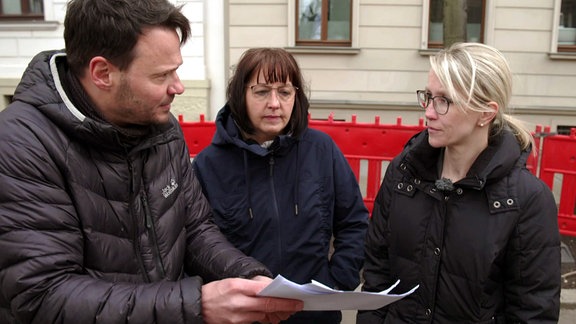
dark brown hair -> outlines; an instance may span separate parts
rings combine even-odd
[[[190,22],[181,12],[181,7],[176,7],[167,0],[73,0],[68,3],[66,16],[64,22],[64,37],[68,63],[72,71],[78,76],[82,76],[83,70],[94,56],[103,56],[121,70],[125,70],[133,60],[134,56],[133,50],[144,29],[152,27],[163,27],[179,31],[181,38],[181,44],[185,43],[190,34]]]
[[[248,83],[255,75],[259,75],[262,70],[264,73],[265,83],[285,82],[289,79],[293,86],[297,88],[295,97],[293,110],[289,121],[283,133],[291,133],[293,137],[298,137],[308,125],[308,114],[309,102],[305,92],[301,71],[294,57],[284,49],[278,48],[252,48],[243,53],[235,69],[235,73],[229,82],[227,89],[227,102],[231,110],[232,116],[241,130],[249,134],[254,134],[254,128],[248,116],[245,97],[248,87]]]

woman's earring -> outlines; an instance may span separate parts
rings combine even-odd
[[[483,127],[484,125],[484,123],[480,123],[480,127]]]

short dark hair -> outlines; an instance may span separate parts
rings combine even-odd
[[[176,30],[180,32],[181,44],[185,43],[190,34],[190,21],[181,13],[181,6],[177,7],[173,5],[167,0],[72,0],[68,3],[64,26],[64,37],[68,63],[74,74],[81,76],[84,68],[94,56],[102,56],[109,60],[121,70],[125,70],[133,60],[134,56],[133,50],[145,28],[158,26]]]
[[[243,53],[235,69],[234,75],[230,80],[227,89],[227,103],[230,108],[232,116],[240,128],[245,132],[249,134],[254,134],[254,128],[248,116],[245,97],[248,84],[253,76],[258,75],[263,70],[266,83],[286,82],[289,78],[293,86],[297,87],[293,110],[290,120],[286,127],[285,132],[290,133],[295,137],[298,137],[308,125],[308,114],[309,102],[305,92],[301,71],[294,57],[284,49],[278,48],[252,48]]]

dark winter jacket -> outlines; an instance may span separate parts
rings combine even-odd
[[[557,323],[559,314],[560,272],[560,244],[555,200],[549,188],[525,168],[528,151],[522,152],[514,136],[508,131],[495,138],[476,160],[465,178],[455,183],[453,190],[440,190],[434,185],[439,173],[438,163],[442,149],[432,148],[428,143],[428,132],[423,131],[410,140],[403,151],[389,166],[376,200],[366,243],[365,282],[362,290],[381,291],[400,278],[399,292],[420,285],[414,293],[378,311],[358,313],[359,323]]]
[[[261,147],[257,142],[244,142],[230,114],[229,107],[224,107],[216,118],[217,129],[213,142],[194,159],[195,170],[202,185],[204,192],[214,209],[215,220],[229,240],[244,252],[265,264],[275,275],[280,274],[288,279],[301,284],[308,283],[313,279],[329,286],[352,291],[359,285],[359,273],[363,260],[363,245],[367,227],[368,213],[363,201],[356,179],[345,157],[327,134],[308,128],[299,139],[286,135],[278,136],[269,149]],[[331,237],[334,236],[334,252],[329,259]],[[321,323],[320,318],[310,319],[302,323]],[[302,313],[290,319],[295,322]]]
[[[173,117],[168,125],[158,127],[148,136],[136,140],[128,147],[116,128],[85,116],[74,107],[62,91],[56,66],[66,60],[62,54],[40,53],[30,64],[17,88],[13,103],[0,114],[0,286],[0,323],[201,323],[201,286],[205,280],[268,273],[263,265],[234,248],[211,221],[211,210],[194,175],[185,143],[177,122]]]

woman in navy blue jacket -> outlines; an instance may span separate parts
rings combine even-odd
[[[292,55],[282,49],[268,48],[254,48],[244,53],[228,86],[227,103],[220,111],[216,120],[217,130],[211,145],[204,149],[194,160],[194,169],[214,210],[215,221],[231,242],[242,251],[264,263],[276,275],[280,274],[288,279],[301,284],[315,280],[334,288],[353,291],[359,284],[359,274],[363,261],[363,244],[367,227],[368,214],[355,177],[343,154],[327,134],[308,128],[308,103],[299,66]],[[340,311],[325,312],[302,312],[296,314],[285,323],[338,323],[342,320]],[[331,254],[331,239],[334,248]]]

